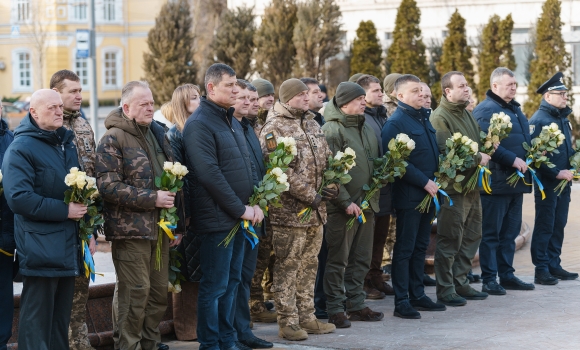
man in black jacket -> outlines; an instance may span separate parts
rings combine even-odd
[[[391,185],[388,184],[380,190],[379,212],[375,214],[375,223],[373,245],[372,258],[369,271],[366,275],[364,289],[369,299],[380,299],[383,292],[386,295],[394,295],[394,291],[392,287],[383,280],[383,272],[381,266],[383,259],[383,253],[389,231],[392,211]],[[384,94],[380,84],[380,80],[372,75],[364,75],[356,81],[366,92],[365,100],[366,102],[366,107],[364,112],[366,124],[372,128],[379,142],[380,156],[384,154],[381,135],[382,129],[387,120],[387,111],[383,103]]]
[[[488,131],[490,120],[494,113],[503,112],[511,118],[512,128],[510,135],[500,142],[489,163],[489,168],[491,172],[491,194],[481,193],[482,215],[482,237],[479,249],[480,262],[483,282],[482,291],[492,295],[506,295],[506,289],[521,290],[529,290],[534,289],[534,285],[522,281],[514,275],[513,261],[515,252],[515,239],[520,232],[522,217],[523,193],[531,193],[531,187],[524,183],[531,183],[531,175],[527,173],[526,152],[522,145],[524,141],[531,144],[529,123],[520,108],[520,104],[514,100],[517,86],[515,75],[511,70],[500,66],[491,73],[490,84],[491,89],[487,91],[486,98],[473,110],[473,115],[484,132]],[[520,180],[515,187],[510,186],[505,180],[517,170],[525,174],[525,182]],[[496,280],[498,275],[500,279],[499,285]]]
[[[68,334],[75,280],[80,273],[81,262],[78,219],[82,218],[87,211],[87,206],[76,203],[64,204],[64,193],[69,187],[63,182],[71,167],[79,167],[76,148],[73,143],[73,133],[63,127],[63,103],[58,93],[52,90],[43,89],[35,92],[31,97],[29,114],[24,118],[15,132],[15,139],[6,152],[2,168],[4,174],[3,183],[7,203],[15,214],[15,237],[23,283],[21,298],[18,344],[19,349],[28,350],[48,349],[57,350],[69,348]]]
[[[434,174],[437,170],[439,150],[436,141],[435,130],[429,121],[429,111],[422,107],[424,103],[420,79],[413,75],[406,74],[398,78],[394,84],[399,106],[383,127],[382,134],[383,149],[387,149],[389,141],[404,132],[416,145],[407,162],[406,174],[400,179],[396,179],[393,186],[394,206],[397,211],[396,240],[393,252],[392,281],[395,292],[395,305],[394,316],[410,319],[419,319],[422,315],[416,310],[433,311],[446,311],[446,306],[434,302],[425,294],[423,282],[425,256],[430,237],[431,225],[435,210],[432,204],[429,211],[422,213],[415,209],[426,195],[436,196],[439,188],[434,181]]]
[[[0,231],[0,350],[6,350],[7,343],[12,334],[12,326],[14,305],[13,302],[13,276],[15,243],[14,238],[14,216],[11,210],[7,204],[3,192],[0,195],[0,216],[1,220]],[[13,134],[8,128],[7,122],[2,119],[0,121],[0,155],[4,155],[8,147],[14,138]],[[0,100],[0,116],[2,113],[2,103]],[[0,168],[2,164],[3,157],[0,157]]]
[[[558,283],[558,279],[565,280],[572,280],[578,278],[578,273],[568,272],[562,268],[560,258],[564,236],[564,229],[567,222],[573,174],[569,160],[574,153],[572,146],[571,124],[567,117],[573,111],[567,106],[568,94],[567,89],[563,82],[563,75],[560,71],[538,88],[537,93],[542,94],[543,98],[538,110],[529,121],[532,131],[532,137],[538,137],[543,127],[555,123],[565,137],[564,141],[558,148],[559,153],[549,154],[550,161],[555,165],[552,169],[544,165],[537,169],[537,176],[543,185],[546,198],[542,200],[541,193],[535,185],[535,208],[536,214],[531,245],[531,251],[532,261],[535,266],[535,283],[540,284],[553,285]],[[563,179],[569,182],[559,195],[554,190]]]
[[[255,337],[250,327],[250,311],[248,302],[250,295],[250,287],[256,267],[259,243],[253,246],[248,239],[243,242],[244,252],[241,275],[241,281],[238,287],[235,299],[235,308],[232,314],[233,318],[232,322],[237,332],[238,346],[243,349],[250,348],[269,348],[273,347],[273,343]],[[266,173],[266,170],[261,149],[260,143],[255,133],[250,120],[246,118],[252,105],[250,97],[250,89],[256,90],[250,83],[242,79],[237,79],[237,84],[240,90],[238,94],[234,108],[234,117],[242,126],[254,172],[254,185],[258,186]],[[256,233],[260,240],[264,237],[265,231],[263,224],[259,227],[255,227]],[[275,316],[275,312],[269,311]]]
[[[217,63],[209,67],[205,75],[205,86],[207,97],[185,124],[183,135],[187,166],[190,171],[187,180],[191,196],[187,199],[190,203],[191,213],[190,234],[200,235],[200,268],[202,275],[199,288],[198,307],[198,339],[201,349],[240,349],[236,344],[236,331],[232,324],[230,315],[234,301],[235,293],[240,282],[244,250],[244,236],[240,231],[226,247],[222,242],[228,235],[231,229],[241,220],[248,220],[255,224],[262,221],[263,214],[259,206],[249,207],[247,203],[253,192],[254,178],[251,160],[242,126],[233,117],[233,106],[239,90],[236,84],[235,72],[228,65]]]

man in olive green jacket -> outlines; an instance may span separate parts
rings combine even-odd
[[[470,286],[467,277],[472,261],[478,248],[482,232],[482,212],[479,191],[478,187],[466,193],[459,193],[449,186],[445,190],[450,196],[453,202],[453,207],[447,200],[441,207],[437,222],[438,228],[437,242],[435,256],[435,270],[437,285],[436,289],[438,301],[449,306],[461,306],[466,304],[466,300],[481,300],[486,298],[489,294],[477,291]],[[436,138],[439,149],[443,153],[446,147],[444,142],[455,133],[460,133],[474,141],[480,146],[480,128],[470,112],[465,109],[469,104],[469,88],[462,72],[452,71],[443,76],[441,82],[443,95],[438,108],[431,114],[430,121],[436,130]],[[464,175],[465,179],[461,183],[462,189],[477,170],[477,164],[486,165],[491,157],[486,154],[479,153],[475,155],[475,163],[474,167],[458,174]]]
[[[328,247],[328,256],[324,277],[324,290],[327,297],[327,310],[329,317],[329,323],[333,323],[338,328],[350,328],[350,321],[379,321],[384,317],[383,313],[373,311],[364,304],[365,294],[363,290],[364,279],[369,269],[372,252],[374,229],[374,213],[378,211],[378,191],[366,206],[361,203],[365,197],[364,185],[371,183],[373,172],[373,159],[379,157],[379,147],[377,139],[371,127],[365,124],[364,110],[366,105],[364,88],[352,82],[343,82],[338,86],[336,95],[327,105],[324,112],[326,123],[322,128],[332,152],[343,151],[349,146],[356,152],[356,164],[349,173],[353,179],[347,184],[341,185],[338,197],[330,202],[327,207],[329,217],[327,225],[326,239]],[[346,228],[347,221],[353,217],[358,218],[363,212],[367,223],[361,223],[356,219],[351,229]],[[348,316],[344,314],[344,300]]]

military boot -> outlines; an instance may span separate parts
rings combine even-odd
[[[293,341],[297,341],[304,340],[308,339],[308,335],[306,331],[302,329],[299,325],[287,325],[289,326],[281,327],[279,329],[279,337]]]
[[[370,280],[365,280],[364,284],[363,289],[366,294],[366,298],[369,299],[381,299],[385,298],[385,293],[382,292],[376,289],[371,285]]]
[[[300,326],[303,330],[310,334],[325,334],[334,332],[336,330],[336,326],[333,324],[326,323],[322,322],[317,319],[314,320],[306,323],[301,323]]]

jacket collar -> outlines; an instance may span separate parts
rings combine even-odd
[[[444,96],[442,96],[440,102],[440,106],[451,112],[452,115],[461,117],[462,116],[465,109],[469,104],[469,102],[463,103],[457,103],[451,102]]]
[[[345,114],[337,105],[334,96],[330,101],[325,108],[326,121],[336,121],[342,124],[346,127],[351,127],[360,128],[364,125],[365,119],[364,114],[358,115],[351,115]]]
[[[398,107],[406,113],[411,116],[417,119],[417,120],[421,120],[421,118],[429,118],[430,114],[430,111],[422,107],[420,109],[416,109],[406,104],[401,101],[398,101]]]
[[[511,100],[509,103],[505,102],[502,98],[497,95],[490,90],[486,91],[486,96],[491,100],[498,104],[503,108],[512,108],[512,109],[516,108],[516,109],[521,106],[515,99]]]
[[[15,137],[25,136],[29,136],[35,138],[52,145],[59,145],[64,144],[71,141],[74,137],[74,133],[71,131],[63,127],[61,127],[56,130],[52,131],[44,130],[39,128],[37,124],[29,112],[26,117],[24,117],[20,124],[15,131]]]
[[[308,119],[313,119],[314,115],[309,111],[305,112],[294,109],[284,104],[283,104],[279,101],[277,101],[273,107],[274,111],[287,118],[292,119],[297,119],[301,118]]]
[[[365,109],[364,113],[370,115],[374,117],[387,118],[387,114],[386,116],[387,111],[386,107],[383,105],[381,105],[377,107],[368,107],[370,106],[365,107]]]
[[[559,109],[553,106],[543,99],[542,98],[541,103],[539,109],[542,110],[546,111],[548,113],[552,116],[558,118],[567,118],[569,114],[573,113],[572,112],[571,108],[567,106],[561,109]]]

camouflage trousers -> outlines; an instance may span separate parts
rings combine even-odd
[[[392,264],[392,254],[396,239],[396,216],[392,215],[391,216],[390,224],[384,251],[383,258],[383,262],[382,266],[388,265]]]
[[[273,234],[271,225],[266,225],[266,236],[261,238],[258,251],[257,263],[250,289],[250,299],[249,304],[251,313],[255,314],[265,312],[267,311],[264,301],[264,289],[269,290],[271,286],[273,273],[273,263],[275,260],[275,255],[273,254],[272,239]],[[263,288],[264,274],[267,270],[266,276],[268,281]]]
[[[315,321],[314,310],[314,288],[318,264],[317,256],[320,250],[323,237],[323,225],[316,226],[301,227],[272,226],[273,234],[273,246],[276,257],[274,268],[274,282],[272,288],[278,319],[278,325],[282,327]]]
[[[89,279],[83,275],[75,277],[75,282],[73,299],[69,329],[69,346],[71,350],[93,350],[88,337],[88,329],[86,323],[86,304],[88,300],[89,292]]]

